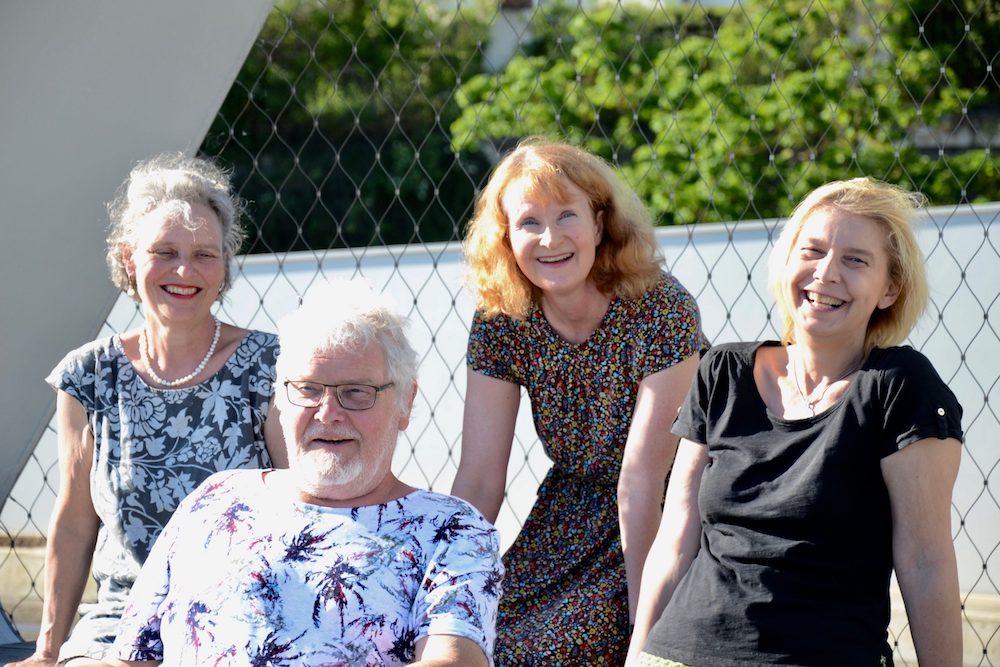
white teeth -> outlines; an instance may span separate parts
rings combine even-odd
[[[807,298],[810,302],[828,306],[835,307],[842,305],[845,301],[821,294],[811,293],[807,293]]]
[[[572,255],[572,253],[568,253],[562,256],[554,257],[538,258],[538,261],[542,263],[555,263],[563,261],[570,258]]]
[[[186,296],[194,295],[197,291],[197,288],[193,287],[185,288],[169,285],[165,286],[165,290],[169,293]]]

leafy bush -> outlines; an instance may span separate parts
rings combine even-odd
[[[283,1],[272,11],[207,136],[201,150],[232,166],[242,196],[251,202],[251,222],[257,227],[244,251],[266,252],[443,240],[457,237],[473,200],[476,186],[489,166],[486,157],[471,156],[460,162],[452,149],[448,127],[459,112],[452,96],[462,80],[480,71],[479,40],[486,30],[484,5],[447,10],[432,2],[342,0],[332,3]]]
[[[808,190],[830,179],[868,174],[926,192],[937,205],[993,199],[1000,190],[1000,161],[988,151],[963,149],[954,138],[1000,136],[1000,84],[991,67],[998,63],[995,35],[1000,33],[1000,0],[911,0],[907,3],[878,3],[744,0],[730,7],[655,3],[637,5],[542,2],[533,11],[531,38],[501,73],[483,73],[481,51],[500,15],[495,0],[450,3],[407,0],[342,0],[331,2],[281,0],[269,16],[201,149],[233,166],[241,194],[252,203],[253,233],[245,251],[268,252],[460,239],[476,193],[502,147],[533,133],[569,139],[615,162],[663,224],[780,217]]]
[[[452,125],[453,144],[468,157],[529,134],[565,137],[616,163],[662,224],[784,216],[807,191],[828,180],[866,174],[925,191],[937,204],[976,201],[996,197],[999,160],[980,149],[949,156],[946,151],[922,152],[913,141],[914,131],[942,132],[967,120],[969,108],[996,108],[1000,90],[984,69],[974,89],[967,71],[960,79],[943,53],[955,48],[979,49],[985,63],[996,59],[985,36],[1000,26],[998,13],[978,19],[993,22],[960,44],[935,43],[913,26],[943,19],[911,12],[904,3],[881,3],[887,13],[848,0],[768,2],[751,0],[723,9],[689,5],[624,7],[610,4],[591,11],[545,3],[535,16],[533,43],[501,73],[476,76],[462,85],[458,100],[464,111]],[[932,2],[928,13],[956,17]]]

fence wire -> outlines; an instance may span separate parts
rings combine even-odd
[[[669,235],[668,261],[706,310],[706,332],[714,342],[774,336],[761,274],[775,222],[758,225],[748,239],[740,234],[753,221],[781,218],[807,191],[828,180],[868,174],[927,194],[934,206],[923,237],[930,270],[939,272],[930,317],[910,343],[929,352],[945,380],[961,386],[968,440],[953,512],[956,546],[973,555],[962,560],[967,665],[1000,665],[1000,505],[996,493],[1000,417],[997,413],[998,282],[1000,251],[995,236],[1000,209],[983,203],[1000,199],[1000,58],[1000,3],[996,0],[744,0],[736,2],[634,2],[344,0],[276,3],[200,150],[232,167],[241,195],[251,203],[251,233],[240,268],[241,281],[222,313],[236,324],[267,329],[316,281],[336,272],[372,274],[409,309],[422,349],[420,419],[396,461],[414,483],[447,491],[457,463],[464,378],[464,338],[471,302],[460,281],[458,246],[476,194],[500,153],[522,137],[539,134],[575,142],[614,162],[663,225],[718,224],[712,232],[690,226]],[[32,637],[42,593],[41,550],[57,484],[54,429],[50,426],[0,514],[0,532],[11,547],[0,552],[1,602],[28,636]],[[518,426],[503,520],[516,529],[548,464],[528,421]],[[138,326],[142,314],[121,302],[106,323],[105,334]],[[893,621],[897,665],[914,664],[904,622]],[[959,209],[969,222],[959,236],[953,216]]]

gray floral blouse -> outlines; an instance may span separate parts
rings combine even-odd
[[[221,370],[201,384],[180,389],[153,389],[138,375],[124,352],[118,335],[92,342],[66,355],[45,381],[79,400],[87,414],[95,445],[90,486],[94,507],[101,521],[93,562],[93,574],[97,583],[97,603],[81,606],[81,618],[61,652],[60,659],[81,655],[99,658],[111,647],[128,593],[153,544],[180,501],[211,474],[226,469],[271,467],[262,431],[274,389],[277,337],[253,330],[245,336]]]

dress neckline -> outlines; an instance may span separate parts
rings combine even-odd
[[[558,333],[545,316],[540,304],[533,304],[529,317],[535,320],[534,324],[549,340],[569,349],[583,349],[599,343],[603,336],[613,311],[619,307],[622,298],[618,295],[611,297],[607,308],[597,326],[586,339],[577,343],[568,340]]]
[[[218,370],[201,382],[183,387],[169,388],[154,387],[140,374],[139,370],[126,353],[121,338],[121,333],[112,334],[112,341],[114,349],[118,352],[132,370],[134,378],[150,391],[158,393],[179,392],[184,392],[199,388],[215,379],[232,364],[238,353],[248,341],[253,331],[248,329],[229,356]]]

